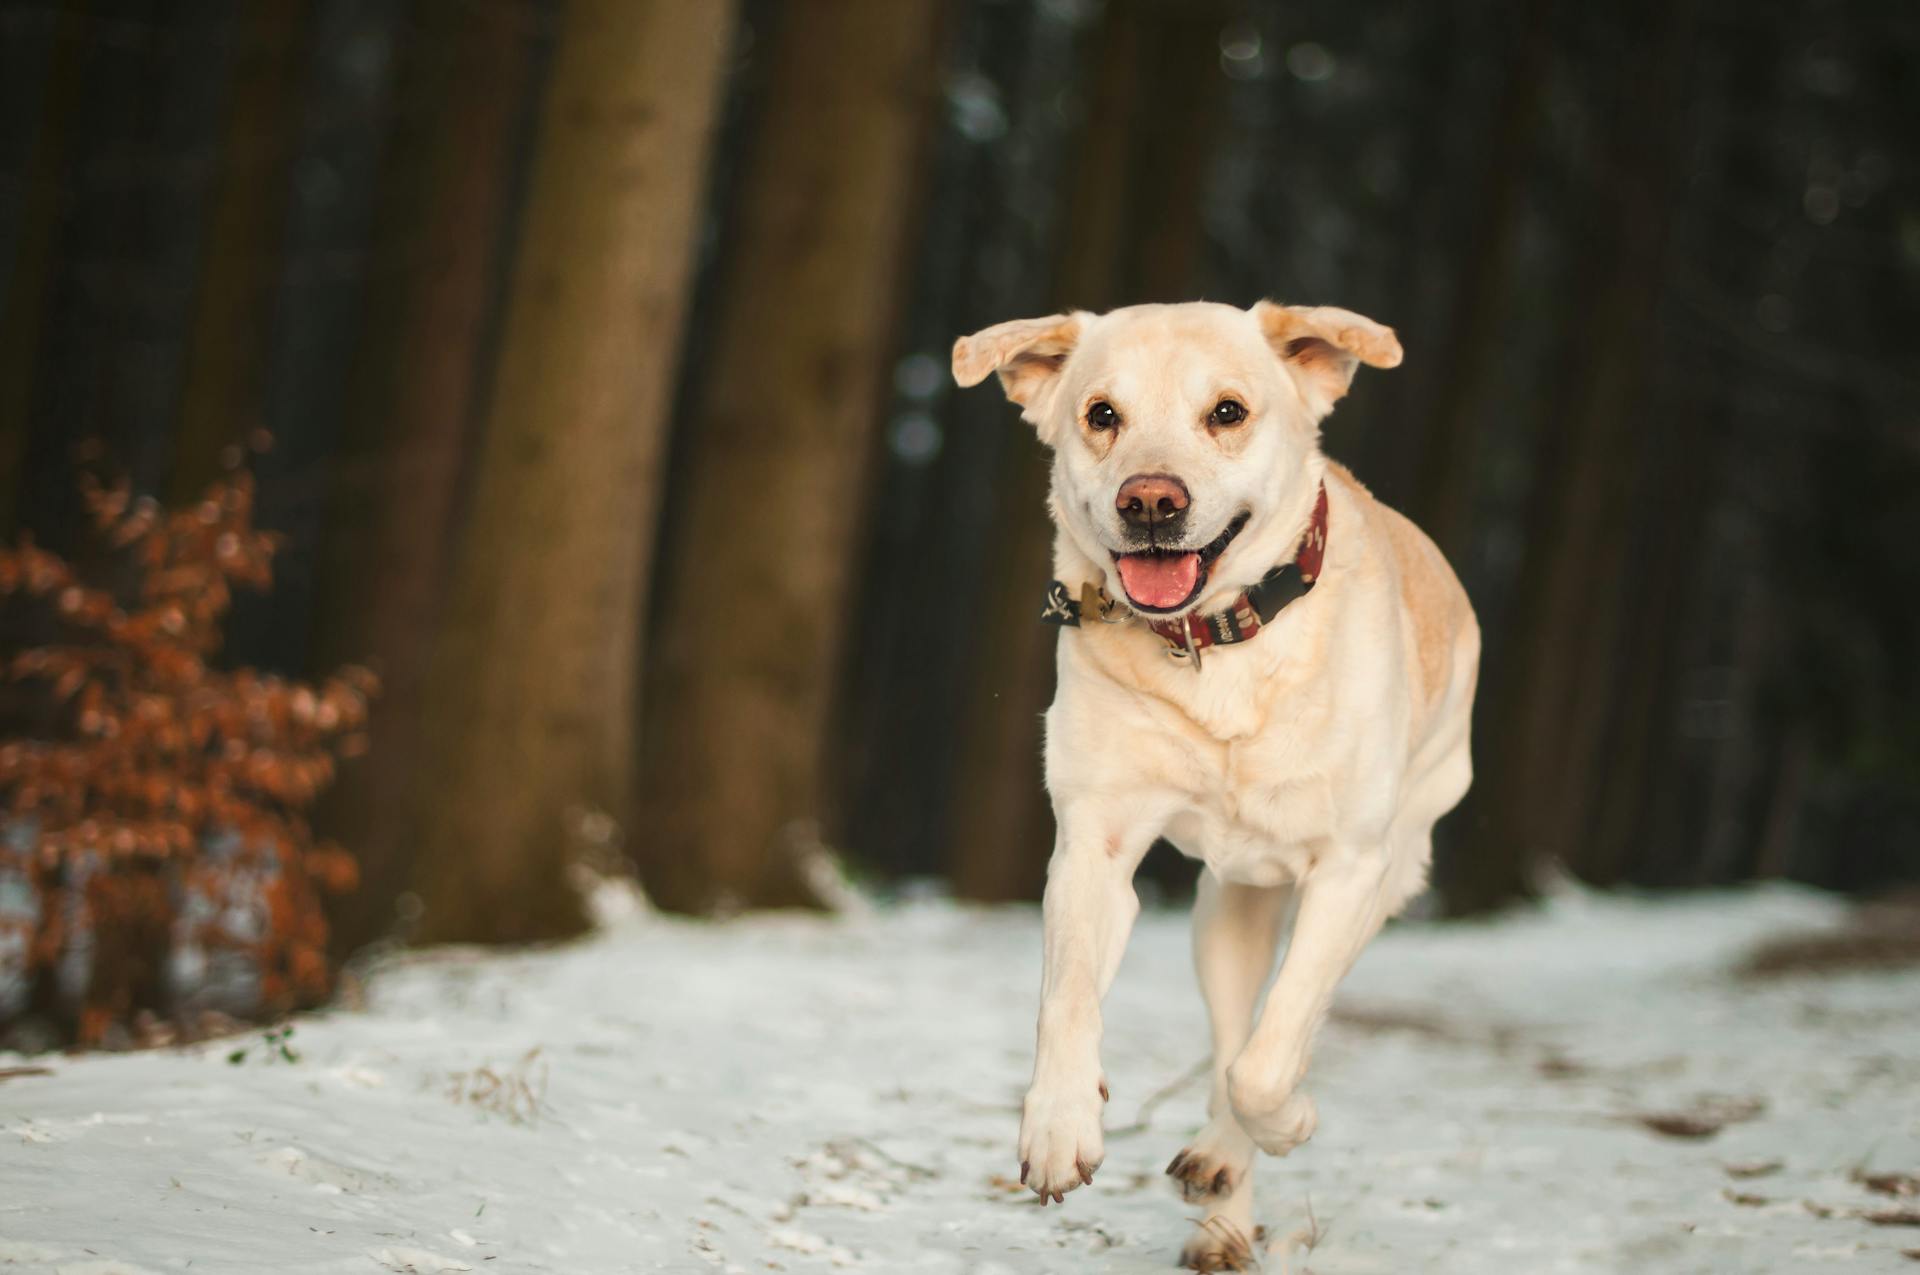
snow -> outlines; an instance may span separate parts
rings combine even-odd
[[[563,1272],[692,1271],[1164,1272],[1190,1225],[1160,1170],[1200,1121],[1204,1086],[1190,1082],[1138,1116],[1150,1096],[1190,1074],[1207,1049],[1181,914],[1143,915],[1107,1010],[1108,1158],[1097,1185],[1045,1210],[1008,1179],[1030,1053],[1038,957],[1038,912],[911,902],[835,919],[770,916],[714,925],[638,915],[573,946],[519,952],[429,951],[390,962],[368,980],[364,1007],[300,1018],[286,1059],[259,1034],[185,1049],[71,1059],[0,1056],[0,1066],[52,1068],[0,1079],[0,1270],[45,1272]],[[1654,900],[1568,893],[1539,909],[1487,924],[1396,924],[1349,978],[1308,1080],[1323,1117],[1317,1138],[1285,1160],[1259,1162],[1260,1217],[1272,1238],[1320,1232],[1312,1252],[1275,1238],[1267,1271],[1468,1273],[1914,1271],[1920,1228],[1874,1225],[1857,1214],[1897,1203],[1853,1181],[1854,1170],[1920,1170],[1920,979],[1899,972],[1744,983],[1730,971],[1756,942],[1839,922],[1837,902],[1797,890],[1772,888]],[[1662,1137],[1635,1117],[1653,1112],[1716,1113],[1735,1120],[1710,1138]]]

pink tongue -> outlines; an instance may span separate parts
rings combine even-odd
[[[1194,588],[1200,564],[1199,553],[1190,552],[1176,555],[1147,554],[1122,556],[1117,559],[1117,566],[1124,587],[1131,600],[1140,605],[1159,608],[1174,607],[1185,601]]]

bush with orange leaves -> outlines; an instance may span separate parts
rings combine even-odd
[[[314,687],[243,668],[226,672],[211,666],[235,587],[266,591],[277,538],[253,528],[253,477],[235,463],[196,506],[174,512],[88,476],[81,492],[101,549],[97,568],[82,569],[26,540],[0,552],[0,616],[14,652],[5,657],[0,776],[0,975],[12,970],[12,997],[0,996],[0,1018],[32,1021],[37,1044],[61,1038],[86,1046],[159,1040],[203,1029],[186,1018],[190,988],[220,962],[247,972],[239,1001],[230,994],[222,1008],[272,1016],[325,997],[331,982],[321,893],[348,890],[356,880],[356,864],[341,847],[316,842],[305,813],[333,777],[336,759],[363,751],[372,674],[348,667]]]

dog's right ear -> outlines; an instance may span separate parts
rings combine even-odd
[[[1039,425],[1059,374],[1078,341],[1087,315],[1075,313],[1004,322],[956,340],[952,354],[952,369],[956,382],[964,387],[978,384],[991,372],[997,372],[1007,398],[1022,407],[1024,419]]]

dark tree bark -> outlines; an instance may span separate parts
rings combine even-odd
[[[1654,321],[1656,340],[1649,354],[1651,399],[1640,419],[1660,422],[1658,442],[1645,443],[1631,501],[1632,516],[1617,531],[1629,556],[1615,677],[1608,696],[1613,705],[1597,770],[1590,822],[1574,846],[1569,866],[1588,882],[1607,886],[1653,874],[1671,881],[1686,874],[1679,863],[1704,864],[1706,858],[1680,829],[1692,794],[1676,725],[1688,670],[1701,663],[1695,644],[1707,625],[1699,584],[1707,567],[1712,514],[1725,498],[1725,441],[1738,435],[1739,420],[1721,390],[1717,354],[1677,311],[1669,291]],[[1742,180],[1742,148],[1735,136],[1731,95],[1767,77],[1770,49],[1702,40],[1702,56],[1689,74],[1691,104],[1670,120],[1675,131],[1685,128],[1695,170],[1683,191],[1676,183],[1668,192],[1671,252],[1682,260],[1710,251],[1725,236],[1724,199],[1729,185]]]
[[[674,551],[664,564],[644,708],[646,747],[636,851],[647,890],[662,906],[695,912],[729,905],[778,906],[812,901],[801,859],[826,826],[834,684],[849,616],[864,510],[923,144],[931,121],[938,8],[932,0],[842,0],[788,12],[769,34],[768,104],[747,157],[719,300],[715,346],[693,391],[692,452],[670,499]]]
[[[15,532],[33,418],[34,373],[45,323],[45,307],[67,189],[62,175],[70,161],[70,137],[82,87],[81,17],[69,4],[41,19],[38,41],[22,38],[10,44],[0,62],[6,73],[6,104],[18,113],[24,147],[8,155],[10,171],[19,173],[20,193],[0,228],[0,241],[13,245],[0,280],[0,536]]]
[[[518,7],[428,5],[409,44],[396,98],[397,128],[384,166],[364,322],[333,486],[321,584],[321,663],[362,662],[377,668],[383,683],[370,731],[374,764],[346,768],[322,812],[326,826],[360,860],[361,889],[335,906],[334,946],[345,952],[391,929],[412,843],[405,815],[417,784],[422,696],[435,634],[439,631],[466,464],[476,439],[485,360],[508,256],[508,216],[542,29],[537,10]]]
[[[190,330],[167,495],[171,504],[194,500],[220,472],[220,451],[263,423],[269,343],[266,334],[277,284],[289,169],[295,146],[308,0],[252,0],[240,6],[218,176],[205,237],[207,252]]]
[[[578,931],[585,917],[568,870],[570,853],[630,801],[640,619],[654,533],[659,469],[710,141],[733,25],[732,5],[681,0],[573,0],[563,15],[507,306],[502,353],[448,594],[447,620],[424,687],[422,776],[410,825],[418,848],[409,878],[422,903],[421,939],[529,941]]]
[[[1656,31],[1655,57],[1628,79],[1612,115],[1595,183],[1604,237],[1568,307],[1574,372],[1565,378],[1565,406],[1541,423],[1544,439],[1508,647],[1508,673],[1478,717],[1478,821],[1446,880],[1448,906],[1457,911],[1480,911],[1528,894],[1538,863],[1578,858],[1593,816],[1600,742],[1611,710],[1621,630],[1635,475],[1652,443],[1641,428],[1649,362],[1659,351],[1654,319],[1670,237],[1667,204],[1683,158],[1668,126],[1685,100],[1692,28],[1682,5],[1628,19],[1625,29]]]
[[[76,442],[98,441],[104,458],[143,492],[153,493],[166,479],[172,414],[182,374],[184,331],[204,236],[207,135],[216,129],[226,49],[220,5],[164,19],[153,2],[121,5],[117,29],[94,7],[75,3],[40,18],[53,24],[51,58],[43,78],[44,131],[37,147],[44,169],[31,173],[19,227],[34,258],[23,262],[17,290],[9,285],[5,360],[18,363],[0,395],[0,418],[26,419],[25,467],[40,477],[22,493],[22,521],[58,548],[87,552],[70,468]]]
[[[1469,561],[1475,492],[1481,471],[1489,388],[1504,362],[1500,323],[1519,241],[1519,219],[1530,159],[1542,121],[1551,52],[1549,0],[1528,0],[1515,22],[1514,38],[1475,197],[1468,210],[1462,240],[1455,252],[1459,285],[1441,346],[1426,353],[1441,368],[1438,394],[1424,413],[1424,426],[1411,444],[1422,460],[1415,471],[1419,501],[1409,512],[1455,565]]]

